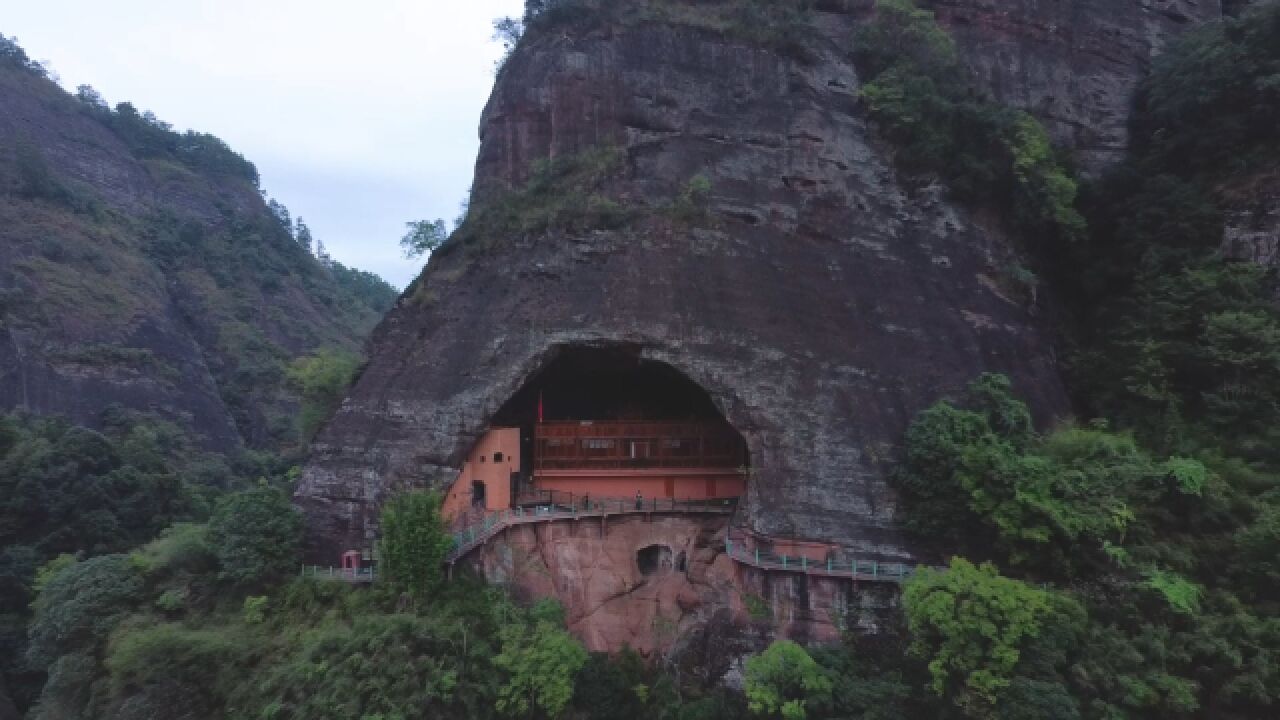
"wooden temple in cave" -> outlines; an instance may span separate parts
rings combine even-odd
[[[449,520],[520,506],[547,505],[582,506],[594,499],[667,499],[696,500],[739,497],[745,493],[749,459],[745,440],[722,416],[705,391],[673,368],[620,351],[566,350],[529,382],[496,414],[494,425],[477,440],[445,498],[443,512]]]

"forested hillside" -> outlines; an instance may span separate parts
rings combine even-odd
[[[44,680],[44,666],[25,663],[26,634],[38,569],[59,555],[86,558],[133,549],[176,521],[207,518],[216,496],[264,477],[280,483],[357,370],[364,338],[395,300],[396,291],[375,275],[343,266],[323,253],[303,221],[263,195],[255,167],[213,135],[181,132],[126,102],[111,108],[89,87],[68,95],[15,42],[0,35],[0,648],[0,718],[12,694],[22,709],[30,705]]]
[[[297,358],[322,351],[357,353],[365,336],[394,300],[395,291],[375,276],[344,267],[313,248],[311,232],[277,203],[265,201],[254,166],[214,136],[190,131],[182,133],[124,101],[111,109],[92,88],[82,87],[75,97],[64,92],[10,40],[0,40],[0,408],[63,415],[90,426],[102,426],[101,411],[113,404],[156,415],[182,428],[202,447],[228,452],[239,448],[282,449],[299,445],[298,394],[287,384],[287,366]]]

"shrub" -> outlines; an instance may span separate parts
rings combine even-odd
[[[792,641],[774,641],[763,654],[747,659],[745,674],[745,690],[750,710],[755,713],[791,720],[804,720],[811,708],[829,705],[834,682],[802,647]]]
[[[418,598],[426,598],[438,587],[443,577],[442,566],[446,555],[454,542],[446,532],[440,515],[441,499],[437,493],[411,492],[396,497],[384,505],[381,518],[380,568],[385,578]]]
[[[1052,611],[1048,594],[1018,581],[1002,577],[991,564],[976,566],[962,558],[953,558],[948,571],[921,570],[904,586],[903,605],[913,638],[911,652],[928,660],[932,689],[938,695],[951,698],[972,716],[984,717],[1009,686],[1025,642],[1040,632],[1041,625]]]
[[[1014,226],[1026,240],[1046,243],[1037,249],[1056,255],[1067,245],[1082,241],[1087,222],[1075,207],[1078,189],[1076,181],[1057,156],[1043,127],[1030,115],[998,105],[980,95],[961,62],[951,37],[936,23],[933,13],[917,8],[913,0],[878,0],[875,19],[861,27],[855,38],[854,57],[866,81],[861,92],[871,115],[897,149],[896,162],[908,174],[937,174],[961,199],[994,204],[1010,213]]]
[[[35,616],[30,627],[29,659],[36,667],[48,667],[61,656],[77,652],[92,652],[114,626],[116,622],[142,599],[143,582],[127,555],[108,555],[76,563],[63,569],[50,579],[38,595],[34,604]]]
[[[220,578],[234,584],[246,587],[257,587],[296,570],[302,535],[302,519],[283,491],[262,483],[256,487],[224,497],[219,503],[209,524],[209,541],[221,567]]]
[[[624,166],[625,152],[616,146],[600,146],[574,154],[535,164],[526,183],[522,187],[497,194],[471,207],[466,218],[440,250],[444,252],[455,245],[476,242],[490,242],[501,238],[559,230],[579,232],[596,229],[616,229],[628,222],[632,214],[616,202],[598,193],[601,186]]]
[[[173,623],[128,629],[112,639],[104,663],[113,700],[126,708],[132,705],[162,706],[168,717],[214,717],[222,709],[231,691],[229,679],[235,678],[251,647],[245,638],[223,628],[187,629]]]
[[[251,701],[260,706],[243,708],[245,715],[255,715],[260,707],[273,712],[265,717],[317,720],[364,720],[373,717],[476,717],[484,714],[476,694],[485,690],[486,654],[492,649],[475,636],[468,638],[467,626],[410,615],[367,614],[356,618],[350,625],[326,621],[305,635],[296,649],[268,668],[258,685],[260,697]]]
[[[310,439],[338,408],[359,371],[362,361],[357,354],[337,349],[324,349],[310,356],[295,360],[288,370],[288,382],[301,394],[303,405],[298,419],[303,438]]]
[[[507,627],[502,632],[502,650],[493,660],[494,665],[504,671],[507,681],[498,690],[496,705],[499,711],[509,716],[526,716],[537,711],[551,718],[559,717],[574,697],[574,677],[587,664],[588,654],[575,639],[549,621],[539,619],[530,626],[522,624]]]
[[[147,572],[168,574],[183,572],[197,575],[212,571],[217,565],[217,558],[209,541],[209,529],[207,525],[192,523],[177,523],[162,531],[160,537],[144,546],[133,554],[134,562]]]

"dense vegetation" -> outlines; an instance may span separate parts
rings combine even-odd
[[[177,427],[113,407],[105,413],[101,433],[59,420],[20,415],[0,416],[0,565],[0,645],[13,650],[0,656],[0,669],[21,706],[29,703],[39,690],[43,665],[27,667],[22,661],[29,610],[36,592],[50,574],[40,569],[52,562],[56,568],[73,559],[125,552],[148,541],[175,522],[208,516],[216,494],[258,476],[284,471],[278,460],[249,452],[234,458],[200,452]]]
[[[133,553],[100,555],[84,561],[63,555],[40,571],[26,662],[47,672],[49,679],[29,717],[352,719],[438,717],[704,718],[736,718],[737,701],[717,692],[678,692],[672,681],[626,652],[617,658],[589,655],[564,629],[563,611],[552,601],[521,608],[499,591],[465,579],[442,583],[438,553],[450,540],[440,527],[438,496],[405,495],[388,506],[382,547],[391,573],[373,589],[354,590],[341,583],[295,577],[301,521],[278,488],[264,483],[223,497],[207,524],[177,523]]]

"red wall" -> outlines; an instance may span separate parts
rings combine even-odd
[[[444,498],[442,516],[448,521],[473,508],[473,482],[482,482],[485,486],[485,511],[491,511],[509,508],[512,503],[510,481],[510,474],[520,470],[520,428],[495,428],[485,434],[471,451],[457,478]],[[495,462],[496,453],[502,453],[502,461]]]

